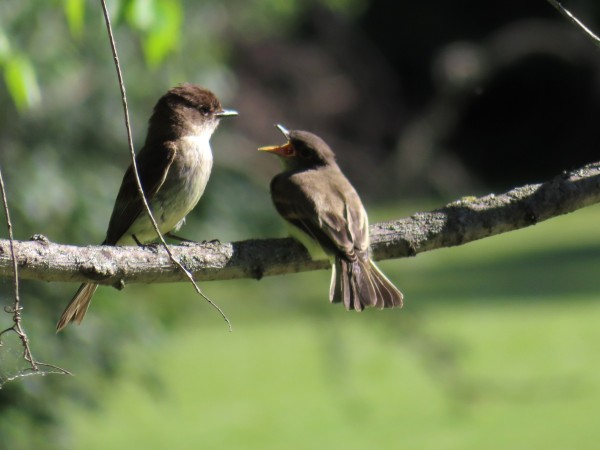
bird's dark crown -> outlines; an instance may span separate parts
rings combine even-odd
[[[164,107],[171,109],[181,107],[194,109],[200,112],[201,115],[208,116],[221,110],[221,104],[215,95],[210,91],[197,85],[190,83],[184,83],[169,90],[157,103],[155,110]]]
[[[155,106],[154,111],[150,119],[147,138],[147,142],[155,140],[171,140],[187,134],[196,134],[197,129],[209,127],[212,131],[217,126],[218,120],[217,112],[222,111],[221,104],[215,95],[210,91],[192,83],[185,83],[171,89],[159,99]]]
[[[295,150],[295,158],[296,162],[304,166],[325,165],[335,163],[335,155],[327,143],[317,135],[306,131],[294,130],[288,131],[288,140]]]

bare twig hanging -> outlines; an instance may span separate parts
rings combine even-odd
[[[563,7],[561,3],[556,0],[548,0],[549,3],[557,9],[560,13],[581,30],[582,30],[587,37],[591,39],[594,44],[600,48],[600,37],[599,37],[587,27],[576,17],[569,11]]]
[[[22,323],[21,312],[23,308],[21,302],[19,292],[19,278],[17,258],[16,256],[12,226],[4,182],[0,168],[0,191],[6,222],[8,232],[10,255],[12,261],[14,301],[12,306],[6,306],[5,311],[12,315],[13,325],[10,327],[0,332],[0,346],[2,346],[2,336],[8,332],[12,332],[16,333],[22,343],[23,351],[23,358],[28,362],[30,366],[28,370],[34,372],[40,372],[40,366],[47,367],[54,369],[59,373],[71,375],[67,370],[61,368],[53,365],[36,361],[33,356],[29,340]]]

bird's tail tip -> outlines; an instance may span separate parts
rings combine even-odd
[[[401,308],[403,304],[403,294],[381,271],[370,259],[359,259],[353,262],[337,259],[333,267],[332,279],[330,291],[330,300],[335,303],[343,302],[346,309],[351,310],[362,311],[365,307],[386,308]]]
[[[70,322],[74,322],[80,324],[84,317],[88,309],[93,296],[98,286],[97,284],[91,284],[84,283],[80,287],[70,302],[65,309],[58,322],[56,328],[57,333],[64,329]]]

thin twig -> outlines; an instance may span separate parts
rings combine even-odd
[[[600,38],[595,34],[588,28],[568,10],[562,6],[562,4],[556,0],[547,0],[553,6],[565,17],[584,32],[593,42],[597,46],[600,48]]]
[[[18,334],[22,342],[24,349],[24,358],[30,363],[33,370],[37,371],[39,370],[32,355],[28,338],[22,327],[21,320],[21,312],[22,308],[20,303],[19,288],[18,266],[14,248],[14,241],[10,216],[3,178],[0,169],[0,188],[5,215],[10,245],[10,251],[13,264],[13,278],[14,300],[12,308],[8,307],[5,308],[6,312],[13,314],[13,326],[8,328],[0,333],[0,337],[5,333],[12,330]]]
[[[0,332],[0,347],[2,344],[2,335],[11,331],[16,333],[20,339],[24,350],[23,357],[31,366],[29,370],[35,372],[39,372],[39,366],[51,367],[65,374],[71,374],[68,371],[59,367],[49,364],[37,362],[34,358],[31,350],[28,337],[22,325],[21,313],[22,309],[19,293],[19,279],[17,258],[14,247],[14,240],[6,192],[1,170],[0,168],[0,190],[7,226],[13,270],[13,278],[14,300],[13,306],[4,308],[6,312],[13,315],[13,320],[14,324],[10,327]]]
[[[137,188],[147,213],[158,238],[161,242],[173,264],[179,268],[186,276],[195,288],[196,292],[200,295],[213,307],[218,311],[228,325],[229,331],[232,331],[232,326],[228,318],[218,305],[217,305],[207,296],[202,291],[195,281],[192,275],[173,255],[170,248],[164,239],[155,220],[151,211],[140,180],[138,172],[130,122],[124,82],[118,57],[117,50],[110,19],[105,0],[100,0],[101,2],[109,39],[119,83],[123,105],[128,142],[131,158],[134,176]]]

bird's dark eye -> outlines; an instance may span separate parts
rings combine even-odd
[[[302,158],[307,159],[309,158],[311,154],[309,149],[305,146],[303,145],[299,145],[298,152],[298,153]]]
[[[200,113],[204,116],[208,116],[210,113],[210,108],[208,106],[204,106],[199,109]]]

